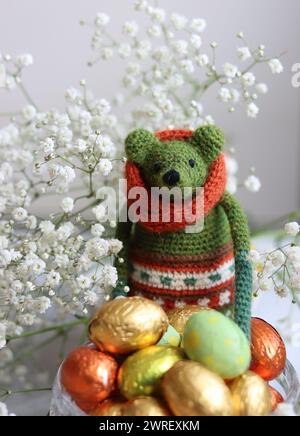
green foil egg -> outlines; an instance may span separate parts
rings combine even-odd
[[[128,357],[119,370],[118,379],[119,388],[122,395],[128,399],[132,399],[141,396],[150,396],[159,392],[161,381],[166,372],[176,363],[184,359],[185,358],[184,351],[178,348],[163,346],[152,346],[139,351]]]
[[[162,338],[157,344],[159,346],[168,346],[179,347],[181,342],[181,337],[179,333],[175,330],[175,328],[170,325],[167,331]]]
[[[233,321],[217,311],[212,310],[210,311],[203,311],[191,316],[186,325],[183,337],[183,347],[189,359],[197,361],[210,370],[218,374],[224,379],[233,379],[244,373],[249,369],[251,358],[250,344],[246,336],[238,326]]]

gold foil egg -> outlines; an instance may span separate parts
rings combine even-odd
[[[144,417],[151,416],[155,417],[164,416],[171,416],[171,412],[170,412],[165,404],[162,400],[151,397],[139,397],[127,403],[123,408],[123,416],[134,416],[139,417],[143,416]]]
[[[160,388],[162,378],[169,369],[177,362],[184,359],[184,354],[183,350],[177,348],[165,346],[152,346],[139,351],[127,358],[119,370],[118,379],[119,387],[120,391],[126,398],[131,399],[140,396],[149,396],[158,392]]]
[[[92,342],[102,351],[119,354],[128,354],[137,350],[142,349],[155,344],[160,340],[167,330],[169,324],[167,315],[159,305],[150,300],[138,297],[117,299],[102,306],[97,312],[91,322],[89,328],[89,335]]]
[[[164,398],[175,416],[233,416],[233,409],[230,390],[219,376],[208,370],[199,363],[185,360],[177,363],[168,371],[163,380],[162,386]]]
[[[208,308],[202,307],[194,305],[189,305],[182,308],[177,308],[172,310],[168,312],[168,316],[170,325],[175,328],[176,331],[181,335],[183,335],[185,327],[186,324],[188,320],[193,314],[198,313],[203,310],[211,310]]]
[[[112,417],[123,416],[123,408],[126,403],[126,401],[119,399],[109,399],[98,405],[96,409],[89,415],[92,416],[108,416]]]
[[[265,381],[258,375],[250,371],[249,371],[236,379],[230,386],[230,391],[231,389],[235,416],[266,416],[270,414],[272,410],[272,399],[269,387]]]

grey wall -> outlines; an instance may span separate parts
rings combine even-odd
[[[241,113],[230,116],[213,98],[206,101],[210,111],[214,114],[216,121],[224,127],[233,144],[237,147],[241,163],[241,171],[245,176],[248,166],[254,163],[263,183],[263,190],[257,195],[241,192],[242,201],[247,208],[254,222],[261,223],[290,211],[300,206],[298,169],[299,163],[299,110],[300,88],[294,90],[291,85],[291,65],[300,61],[300,2],[296,0],[212,0],[206,1],[184,0],[162,0],[161,4],[169,10],[176,10],[189,16],[204,16],[209,24],[206,34],[207,41],[218,40],[228,59],[233,56],[238,43],[235,37],[236,31],[243,30],[252,44],[265,43],[271,56],[275,55],[287,49],[288,53],[284,59],[286,69],[284,75],[271,77],[266,67],[262,68],[261,79],[268,80],[272,92],[260,103],[261,113],[257,121],[249,120]],[[31,52],[35,58],[35,65],[27,71],[25,78],[32,94],[42,108],[63,107],[63,91],[71,85],[76,85],[81,78],[86,78],[92,88],[97,94],[109,97],[114,93],[119,75],[117,67],[113,69],[109,66],[92,70],[86,67],[86,61],[90,55],[89,46],[90,29],[79,28],[78,22],[80,18],[92,19],[97,11],[106,11],[113,17],[112,28],[117,30],[125,19],[132,17],[132,0],[0,0],[0,52],[16,54],[22,52]],[[22,99],[16,91],[11,98],[2,90],[0,94],[0,112],[15,109]]]

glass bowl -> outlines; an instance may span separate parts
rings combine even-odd
[[[275,389],[279,391],[285,400],[284,406],[280,406],[274,414],[274,416],[300,416],[300,386],[298,377],[295,369],[288,360],[285,369],[279,378],[273,381],[271,384]],[[59,370],[53,387],[52,398],[50,410],[50,416],[87,416],[83,411],[79,409],[68,393],[65,391],[60,382],[60,370]]]

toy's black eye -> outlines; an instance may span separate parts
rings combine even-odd
[[[192,168],[196,167],[195,166],[195,162],[192,158],[190,161],[189,159],[189,164],[191,167]]]
[[[156,173],[158,173],[161,169],[161,164],[159,163],[155,163],[153,168]]]

